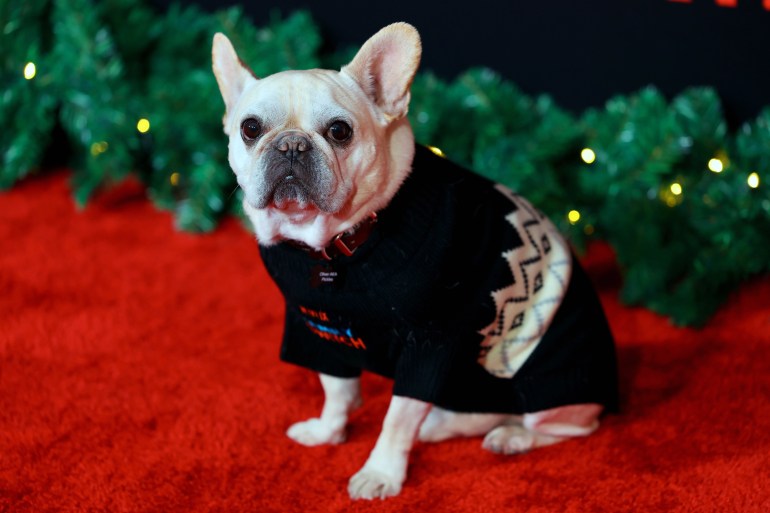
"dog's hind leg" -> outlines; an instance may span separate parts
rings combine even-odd
[[[521,421],[521,417],[508,414],[480,413],[460,413],[433,406],[421,427],[418,437],[421,442],[437,442],[457,437],[467,437],[484,436],[494,428],[515,419]]]
[[[538,412],[525,414],[519,422],[508,422],[493,429],[486,435],[483,444],[484,448],[493,452],[505,454],[515,454],[550,445],[575,437],[587,436],[594,432],[599,426],[599,416],[604,408],[598,404],[588,403],[586,404],[568,405]]]
[[[293,424],[286,432],[289,437],[302,445],[311,446],[326,444],[337,444],[344,441],[346,433],[345,429],[350,412],[361,404],[360,382],[359,378],[339,378],[323,374],[319,374],[325,397],[324,405],[320,417]]]

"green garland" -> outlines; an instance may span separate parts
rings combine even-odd
[[[678,324],[702,325],[740,281],[770,270],[770,107],[734,134],[728,133],[717,94],[710,88],[689,89],[669,102],[653,88],[609,100],[603,109],[590,109],[577,118],[556,106],[548,96],[531,98],[490,70],[471,70],[450,83],[424,72],[415,80],[410,114],[418,141],[440,148],[451,158],[523,193],[555,220],[579,248],[592,236],[611,243],[624,273],[623,300],[669,315]],[[223,214],[238,212],[241,197],[227,163],[225,138],[220,127],[223,108],[209,64],[212,33],[224,31],[259,76],[290,68],[337,67],[350,55],[322,55],[320,32],[306,12],[298,12],[258,29],[236,8],[209,14],[192,7],[175,6],[162,15],[140,0],[12,0],[3,4],[0,19],[3,49],[0,68],[4,89],[0,103],[2,162],[0,188],[8,188],[39,167],[59,124],[71,146],[74,196],[81,205],[99,188],[123,180],[130,172],[141,179],[156,206],[173,210],[180,230],[212,231]]]

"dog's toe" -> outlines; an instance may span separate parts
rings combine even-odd
[[[516,425],[504,425],[491,430],[486,436],[482,444],[483,448],[495,453],[504,454],[517,454],[526,452],[533,448],[535,444],[535,436],[533,433],[522,426]]]
[[[287,431],[287,436],[298,443],[307,446],[314,446],[326,444],[338,444],[345,441],[345,432],[344,428],[336,429],[330,426],[318,418],[315,418],[293,424]]]
[[[382,499],[398,495],[401,489],[401,482],[380,472],[369,469],[362,469],[350,479],[348,490],[351,499],[363,499],[370,500],[379,498]]]

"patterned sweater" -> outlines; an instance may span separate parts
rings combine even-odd
[[[264,263],[286,299],[285,327],[281,352],[282,360],[335,376],[352,378],[365,369],[394,379],[393,394],[424,400],[455,411],[525,413],[574,403],[597,402],[614,411],[618,405],[615,346],[598,298],[585,274],[552,224],[520,196],[418,146],[413,164],[413,170],[387,208],[378,213],[378,220],[368,240],[350,257],[341,256],[326,264],[287,242],[260,249]]]

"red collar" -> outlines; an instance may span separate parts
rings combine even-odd
[[[360,223],[350,230],[338,234],[333,237],[327,246],[319,250],[297,241],[287,241],[292,245],[305,251],[315,258],[321,260],[331,260],[339,255],[350,256],[363,244],[365,243],[372,231],[374,225],[377,221],[377,214],[373,211]]]

